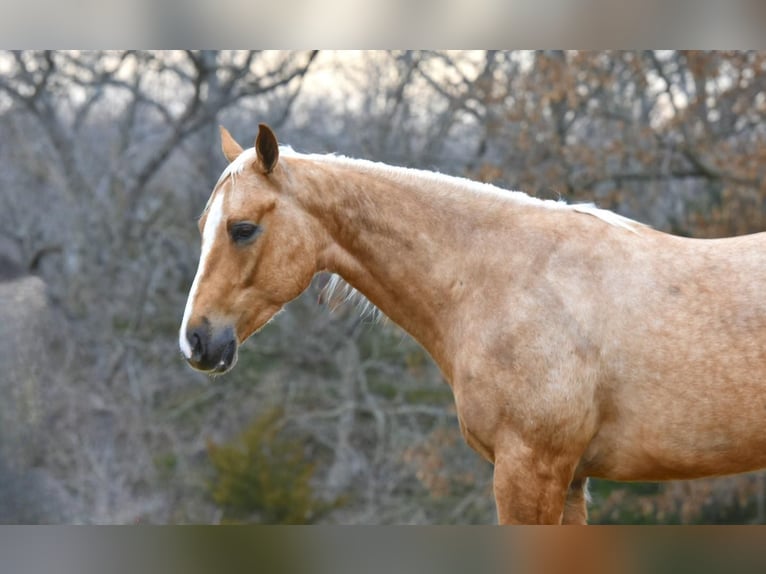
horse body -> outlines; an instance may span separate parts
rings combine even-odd
[[[766,280],[766,234],[719,240],[682,239],[648,230],[635,240],[633,264],[622,269],[625,277],[633,277],[634,286],[624,285],[625,292],[612,310],[612,327],[603,346],[606,357],[606,379],[613,408],[606,410],[611,420],[604,423],[583,458],[582,464],[592,475],[624,480],[656,480],[699,477],[746,471],[766,466],[766,437],[757,430],[762,428],[766,406],[766,358],[763,339],[766,332],[766,302],[758,289]]]
[[[224,131],[224,151],[232,163],[217,185],[201,221],[203,253],[180,333],[181,348],[194,367],[220,371],[232,367],[237,345],[268,321],[285,303],[302,292],[318,270],[336,272],[421,343],[439,365],[454,394],[461,431],[470,445],[495,465],[494,487],[500,522],[534,523],[584,522],[586,517],[584,485],[588,476],[625,480],[664,480],[740,472],[766,466],[766,438],[759,432],[766,409],[764,392],[766,304],[758,289],[766,283],[766,235],[718,240],[689,240],[667,235],[595,208],[534,200],[525,195],[444,176],[342,158],[279,152],[270,129],[262,127],[255,148],[244,152]],[[250,244],[231,232],[242,222],[256,222],[261,234]]]

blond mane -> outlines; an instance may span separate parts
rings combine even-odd
[[[586,214],[597,218],[607,224],[637,233],[643,224],[608,210],[600,208],[592,203],[583,203],[569,204],[562,200],[546,200],[533,197],[523,192],[503,189],[495,185],[432,171],[388,165],[384,163],[332,154],[307,154],[296,152],[292,147],[282,145],[280,149],[280,157],[297,158],[352,167],[368,172],[386,174],[398,179],[418,179],[440,184],[440,193],[471,193],[491,196],[497,200],[513,202],[521,205]],[[245,167],[253,163],[256,158],[255,148],[247,148],[223,171],[216,184],[216,188],[229,177],[235,178],[244,171]]]

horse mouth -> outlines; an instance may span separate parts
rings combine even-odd
[[[237,344],[235,340],[228,342],[222,351],[220,359],[209,372],[212,374],[222,374],[227,372],[233,368],[237,361]]]

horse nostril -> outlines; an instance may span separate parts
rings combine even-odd
[[[192,353],[191,359],[198,362],[201,361],[204,354],[203,340],[199,330],[195,329],[188,335],[188,339],[191,347]]]

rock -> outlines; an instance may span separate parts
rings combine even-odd
[[[57,324],[47,296],[45,283],[38,277],[23,274],[23,269],[8,259],[0,258],[0,398],[0,474],[4,492],[0,494],[0,519],[4,522],[59,522],[63,518],[61,501],[53,499],[56,489],[46,487],[53,479],[37,480],[46,473],[38,467],[45,456],[45,431],[44,394],[57,372],[55,357],[59,351],[61,339],[56,328]],[[45,504],[38,507],[29,501],[44,500]]]

